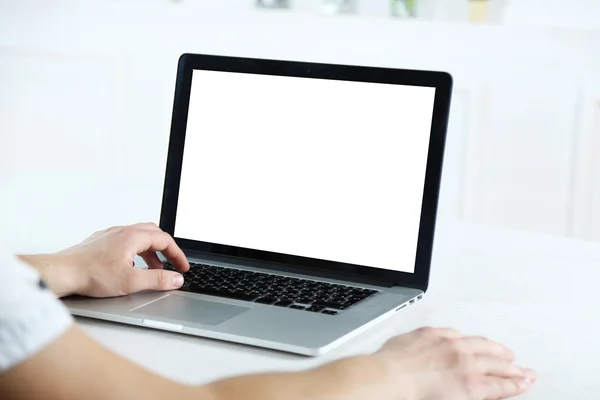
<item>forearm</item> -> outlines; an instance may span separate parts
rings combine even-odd
[[[303,399],[320,400],[351,400],[372,397],[375,392],[369,382],[380,372],[373,366],[369,357],[358,357],[336,362],[321,368],[305,372],[256,375],[227,379],[199,387],[195,387],[177,383],[158,376],[122,358],[99,345],[73,325],[63,336],[33,357],[0,376],[0,398],[8,400],[23,400],[35,398],[41,400],[108,400],[127,399],[160,400],[167,399],[190,400],[299,400]]]
[[[8,400],[26,400],[30,399],[49,400],[76,400],[80,399],[93,400],[141,399],[145,400],[174,399],[214,400],[207,388],[199,388],[176,383],[153,374],[111,352],[91,339],[74,325],[56,341],[30,359],[15,367],[4,374],[0,374],[0,398]]]
[[[78,286],[80,286],[78,272],[74,266],[69,265],[65,257],[59,254],[48,254],[46,255],[19,255],[18,258],[36,269],[48,287],[59,297],[70,295],[75,293]]]
[[[372,356],[362,356],[349,358],[329,364],[320,368],[301,372],[254,375],[228,379],[214,383],[208,386],[215,400],[278,400],[282,399],[291,400],[344,400],[363,399],[377,396],[376,390],[368,382],[377,382],[377,375],[385,372],[373,361]],[[398,396],[398,400],[406,398]]]

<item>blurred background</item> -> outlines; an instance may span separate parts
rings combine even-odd
[[[600,0],[97,0],[0,0],[0,235],[17,251],[50,251],[76,242],[99,228],[142,221],[158,221],[169,132],[177,58],[187,52],[449,71],[455,82],[439,215],[441,222],[465,221],[600,241]],[[269,102],[264,103],[264,118],[269,118]],[[299,118],[311,118],[298,110]]]

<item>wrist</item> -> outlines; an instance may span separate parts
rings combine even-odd
[[[365,383],[365,374],[363,369],[368,367],[356,357],[332,363],[316,369],[292,373],[260,374],[227,379],[209,384],[206,388],[211,394],[213,399],[222,400],[278,400],[282,398],[289,400],[302,400],[306,399],[317,400],[357,400],[372,397],[376,398],[375,386]]]
[[[330,369],[331,373],[329,380],[337,385],[343,384],[345,390],[340,392],[343,399],[363,399],[367,398],[403,400],[414,400],[419,399],[415,392],[415,386],[409,376],[410,372],[402,372],[395,366],[402,360],[391,360],[386,357],[382,357],[378,352],[372,355],[355,356],[341,360],[324,367]]]
[[[81,285],[82,278],[75,267],[71,264],[66,256],[59,254],[42,254],[38,255],[19,255],[18,258],[36,269],[47,286],[55,293],[57,297],[62,297],[77,293],[78,289]]]

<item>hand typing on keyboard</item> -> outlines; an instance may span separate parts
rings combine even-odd
[[[26,256],[19,257],[36,268],[50,288],[59,296],[75,294],[97,297],[109,297],[125,295],[144,290],[171,290],[179,288],[184,282],[181,273],[189,270],[189,264],[183,252],[177,245],[171,236],[152,223],[141,223],[129,226],[115,227],[97,232],[79,244],[55,254]],[[172,264],[174,271],[164,271],[162,263],[156,254],[159,250]],[[148,265],[150,269],[132,268],[136,255],[141,256]]]

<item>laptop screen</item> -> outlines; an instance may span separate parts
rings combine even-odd
[[[414,86],[195,70],[192,81],[174,235],[180,238],[412,273],[414,269],[435,93],[435,88]]]

